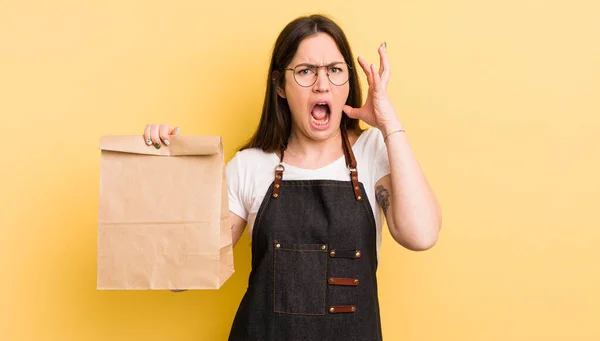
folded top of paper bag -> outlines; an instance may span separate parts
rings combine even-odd
[[[210,155],[222,152],[222,138],[219,136],[186,136],[174,135],[170,136],[170,144],[168,147],[163,145],[159,150],[152,145],[149,146],[145,144],[144,137],[140,135],[134,136],[102,136],[100,140],[100,149],[104,151],[108,151],[139,154],[162,156]]]

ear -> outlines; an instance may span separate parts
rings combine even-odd
[[[276,90],[278,95],[283,98],[286,98],[285,91],[285,90],[280,88],[278,84],[279,82],[279,72],[278,70],[274,70],[271,75],[271,79],[273,83],[274,86],[276,86]]]
[[[280,97],[285,99],[286,97],[286,95],[285,90],[278,86],[277,87],[277,93]]]

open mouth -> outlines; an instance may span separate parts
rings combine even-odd
[[[328,104],[323,102],[324,103],[318,103],[312,108],[311,113],[311,120],[314,125],[319,126],[324,126],[328,124],[329,122],[331,110]]]

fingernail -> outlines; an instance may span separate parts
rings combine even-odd
[[[387,50],[387,44],[388,43],[384,42],[384,46]]]
[[[156,142],[155,144],[154,142],[154,145],[156,149],[160,149],[161,147],[160,143]]]
[[[149,147],[149,145],[152,145],[152,140],[149,138],[146,139],[146,143]]]
[[[164,144],[167,146],[171,145],[170,144],[170,141],[168,140],[164,140]]]
[[[179,135],[180,131],[180,129],[178,126],[175,131],[175,135]]]

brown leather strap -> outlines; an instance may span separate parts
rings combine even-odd
[[[358,180],[357,163],[353,152],[352,147],[349,141],[347,131],[343,126],[341,130],[342,135],[344,152],[347,166],[350,174],[353,188],[355,194],[355,198],[360,201],[364,200],[361,192]]]
[[[341,128],[342,142],[343,147],[346,163],[346,165],[350,168],[356,168],[357,165],[356,160],[351,147],[348,136],[347,131],[344,127]]]
[[[281,183],[284,170],[283,164],[279,164],[275,169],[275,175],[273,191],[272,196],[274,198],[278,198],[280,194]]]
[[[345,127],[341,127],[342,143],[346,164],[350,174],[354,193],[357,200],[362,201],[363,197],[360,187],[358,179],[357,163],[348,136],[347,131]],[[281,151],[280,161],[279,165],[275,169],[275,177],[272,198],[279,198],[282,177],[285,169],[283,165],[283,161],[285,149],[285,145]]]
[[[282,147],[280,159],[280,163],[276,166],[275,171],[275,175],[273,191],[272,196],[274,198],[278,198],[280,194],[281,183],[283,175],[283,173],[285,169],[283,165],[284,150]]]
[[[354,278],[333,278],[333,277],[328,279],[328,284],[332,285],[349,286],[358,286],[360,281],[358,279]]]
[[[346,306],[330,306],[328,310],[330,314],[341,313],[355,313],[357,309],[355,305],[350,305]]]

